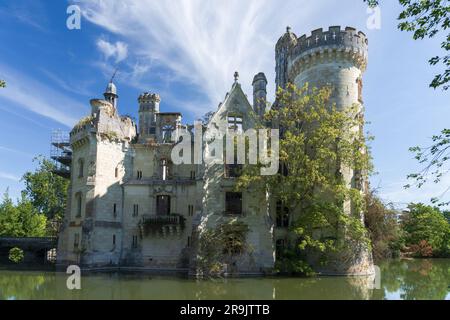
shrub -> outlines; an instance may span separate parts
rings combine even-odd
[[[24,257],[24,251],[21,249],[16,247],[9,250],[9,260],[17,264],[23,261]]]

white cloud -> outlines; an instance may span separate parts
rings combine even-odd
[[[98,39],[96,44],[98,49],[101,51],[105,58],[106,59],[107,59],[113,58],[114,59],[116,63],[118,63],[126,59],[128,55],[128,46],[124,42],[118,41],[115,44],[103,39]]]
[[[7,88],[0,91],[0,102],[3,106],[7,101],[35,113],[53,120],[66,126],[71,127],[88,111],[87,104],[86,106],[73,99],[66,96],[34,79],[23,74],[4,65],[0,65],[0,70],[2,70],[2,76],[7,82]]]
[[[0,171],[0,179],[4,179],[13,181],[18,182],[20,181],[20,178],[14,175],[9,173],[3,172]]]
[[[299,32],[309,33],[309,20],[314,28],[320,26],[314,17],[326,16],[321,10],[327,8],[327,12],[335,14],[333,7],[339,7],[339,3],[327,1],[315,1],[313,6],[307,1],[249,0],[245,1],[239,0],[187,0],[171,1],[149,0],[106,1],[100,0],[80,0],[79,4],[86,19],[121,38],[129,44],[128,52],[141,61],[146,61],[154,67],[161,66],[173,72],[175,81],[194,85],[198,91],[205,94],[210,109],[216,107],[230,88],[233,81],[233,73],[237,70],[241,75],[240,80],[246,92],[251,93],[252,76],[261,71],[265,72],[269,80],[269,98],[274,96],[274,45],[288,25]],[[117,46],[101,39],[98,44],[106,57],[117,57]],[[148,71],[141,62],[135,72]],[[338,17],[346,20],[348,14],[344,13]],[[330,25],[335,24],[336,20],[329,20]]]

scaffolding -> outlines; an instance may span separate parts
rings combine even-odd
[[[55,166],[54,173],[62,177],[69,179],[70,177],[70,171],[72,160],[72,152],[70,144],[70,136],[68,132],[60,130],[53,130],[51,138],[51,147],[50,156]]]

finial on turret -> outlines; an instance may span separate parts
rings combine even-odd
[[[286,32],[289,33],[291,32],[291,27],[289,26],[286,27]]]
[[[234,79],[235,83],[237,83],[239,78],[239,73],[236,71],[234,74]]]

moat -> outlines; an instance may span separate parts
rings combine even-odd
[[[230,299],[234,300],[257,299],[267,300],[278,299],[282,300],[313,299],[339,299],[408,300],[423,299],[450,300],[450,259],[434,259],[430,260],[394,260],[385,262],[379,265],[381,272],[381,282],[380,289],[371,289],[372,283],[370,279],[363,277],[334,277],[288,278],[283,277],[269,278],[249,278],[202,280],[195,280],[178,277],[155,276],[144,274],[101,273],[82,275],[81,283],[82,289],[78,291],[69,291],[66,286],[67,274],[48,271],[16,271],[0,269],[0,300],[43,299],[103,299],[162,300],[167,299],[186,300]]]

